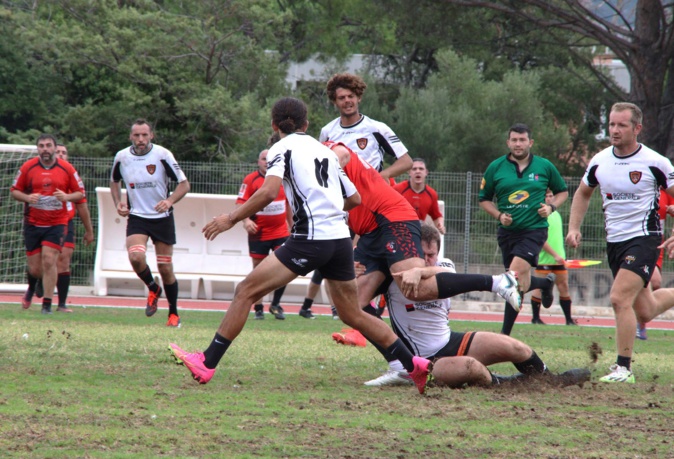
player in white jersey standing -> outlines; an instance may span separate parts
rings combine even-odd
[[[154,281],[154,277],[146,261],[146,251],[148,239],[152,238],[156,253],[158,269],[163,283],[169,308],[167,326],[180,327],[180,319],[177,308],[178,290],[178,283],[175,277],[172,262],[173,246],[176,242],[175,224],[172,207],[190,191],[190,184],[171,152],[163,147],[152,143],[154,135],[151,125],[145,119],[138,119],[131,126],[130,138],[132,145],[118,152],[114,159],[110,183],[112,199],[119,215],[128,218],[126,233],[126,245],[130,262],[136,274],[145,283],[149,290],[145,314],[149,317],[155,314],[162,288]],[[127,201],[122,201],[121,180],[125,182],[127,193]],[[170,194],[169,185],[170,180],[177,182],[175,190]]]
[[[280,141],[270,148],[268,155],[268,167],[264,183],[246,202],[232,212],[216,217],[201,230],[207,239],[212,240],[219,234],[230,229],[238,222],[264,208],[275,198],[282,182],[288,200],[293,210],[294,222],[290,238],[280,247],[263,260],[237,287],[231,304],[208,348],[203,352],[187,353],[175,344],[169,344],[173,355],[188,367],[195,380],[203,384],[210,381],[218,364],[233,341],[243,329],[252,302],[270,292],[315,269],[320,271],[328,282],[334,303],[342,320],[360,331],[400,360],[414,381],[420,393],[424,392],[430,364],[428,360],[414,356],[384,322],[364,312],[358,307],[352,245],[344,212],[360,204],[361,199],[355,187],[339,166],[337,156],[328,148],[304,133],[308,126],[306,105],[298,99],[284,97],[275,103],[272,110],[272,128],[280,134]]]
[[[659,254],[658,247],[663,241],[658,212],[659,188],[665,189],[670,195],[674,195],[674,168],[668,159],[638,142],[637,137],[641,130],[643,116],[641,110],[634,104],[622,102],[613,105],[609,118],[609,131],[611,146],[598,153],[593,157],[573,198],[566,242],[572,247],[578,247],[582,238],[580,228],[594,190],[599,187],[601,192],[605,221],[608,260],[614,279],[610,294],[610,298],[616,322],[617,361],[611,366],[609,374],[601,378],[602,382],[615,382],[634,383],[635,379],[631,367],[637,321],[645,323],[674,306],[674,289],[660,289],[653,292],[649,285]]]
[[[319,138],[321,142],[332,141],[336,143],[343,143],[378,171],[387,182],[411,169],[413,161],[404,145],[390,127],[383,123],[372,119],[360,113],[359,105],[367,85],[361,77],[348,73],[339,73],[332,76],[325,87],[329,99],[338,110],[340,116],[329,123],[322,128]],[[310,308],[321,281],[320,275],[315,273],[311,281],[313,285],[309,285],[303,309]],[[384,158],[386,154],[394,162],[384,169]]]
[[[414,354],[434,361],[432,376],[438,384],[457,388],[465,384],[486,386],[513,379],[492,374],[486,366],[502,362],[512,362],[521,374],[516,377],[546,375],[561,385],[579,384],[589,379],[590,371],[586,369],[573,369],[554,377],[539,357],[528,345],[507,335],[488,332],[458,332],[450,330],[447,318],[450,310],[450,298],[427,301],[414,301],[405,297],[396,283],[388,278],[389,287],[385,296],[394,331]],[[413,268],[406,275],[421,279],[431,277],[440,272],[455,273],[454,263],[448,259],[439,260],[440,235],[437,229],[428,223],[421,223],[421,243],[424,253],[426,268]],[[379,377],[364,384],[370,386],[377,386],[411,384],[410,378],[398,362],[387,357],[390,369]]]

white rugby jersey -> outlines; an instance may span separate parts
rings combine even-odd
[[[187,180],[171,152],[162,146],[152,144],[149,151],[143,155],[135,154],[133,146],[128,147],[118,152],[114,159],[111,175],[111,181],[118,182],[123,180],[127,191],[129,209],[131,214],[144,218],[153,219],[165,217],[170,215],[172,208],[166,212],[157,212],[154,208],[158,202],[167,198],[170,193],[169,186],[169,180],[173,180],[179,183]]]
[[[326,240],[347,238],[351,236],[346,222],[347,214],[344,210],[344,198],[352,196],[358,191],[340,167],[336,154],[312,137],[303,133],[294,133],[283,138],[269,149],[267,157],[267,176],[276,176],[282,178],[285,194],[293,212],[293,226],[290,236],[297,239]]]
[[[407,153],[407,149],[392,130],[386,124],[372,119],[362,114],[361,119],[352,126],[341,126],[339,117],[322,128],[319,139],[320,142],[328,141],[341,142],[351,149],[378,171],[382,171],[384,154],[392,155],[394,161]]]
[[[594,156],[587,167],[583,180],[585,184],[591,187],[600,187],[605,217],[606,238],[608,242],[622,242],[639,236],[662,235],[658,212],[659,192],[660,187],[668,188],[674,184],[674,168],[669,159],[641,144],[636,152],[626,157],[619,157],[614,154],[613,147],[606,148]]]
[[[415,302],[406,298],[395,282],[391,282],[387,294],[387,302],[390,317],[396,332],[405,343],[411,345],[413,353],[418,356],[425,358],[433,356],[449,342],[451,332],[448,322],[448,315],[450,311],[450,298],[419,302]],[[445,267],[448,272],[456,272],[454,264],[450,259],[439,259],[435,266]]]

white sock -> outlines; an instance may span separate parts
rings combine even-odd
[[[389,362],[389,369],[393,371],[399,371],[397,372],[406,371],[402,364],[399,360],[396,360]]]
[[[491,291],[493,292],[497,292],[498,288],[498,286],[500,283],[502,279],[503,275],[493,275],[492,278],[492,287]]]

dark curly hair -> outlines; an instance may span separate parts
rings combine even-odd
[[[361,98],[367,86],[367,85],[362,78],[356,75],[348,73],[338,73],[331,77],[327,84],[326,89],[329,100],[333,102],[336,100],[336,92],[338,88],[348,89],[354,93],[357,97]]]

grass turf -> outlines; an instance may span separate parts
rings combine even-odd
[[[340,458],[473,457],[477,458],[526,457],[670,457],[674,448],[670,430],[674,420],[674,364],[671,332],[649,330],[649,341],[636,343],[634,362],[636,385],[612,385],[595,382],[615,359],[613,328],[516,325],[513,335],[532,346],[554,372],[584,365],[595,370],[592,383],[562,389],[543,384],[452,390],[433,387],[422,397],[411,387],[369,388],[361,384],[387,368],[385,362],[369,344],[365,349],[339,346],[329,336],[343,325],[325,316],[310,321],[291,314],[286,321],[250,320],[221,363],[211,383],[202,386],[192,380],[187,369],[175,364],[166,347],[172,341],[187,350],[203,350],[209,343],[223,314],[216,312],[182,311],[183,328],[167,328],[162,314],[147,319],[141,309],[75,308],[75,314],[40,315],[38,307],[24,312],[18,305],[0,305],[0,449],[5,457],[60,457],[123,458],[152,457],[331,457]],[[498,331],[500,324],[452,322],[455,329]],[[494,372],[515,373],[511,364],[494,365]]]

